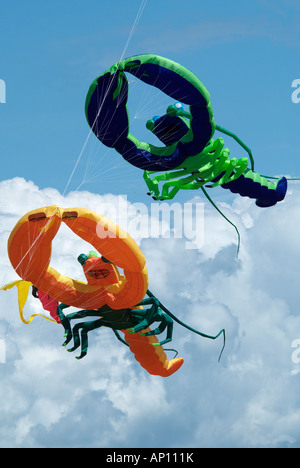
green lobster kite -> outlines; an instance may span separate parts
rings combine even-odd
[[[157,200],[172,199],[180,189],[196,190],[200,188],[211,202],[204,188],[208,183],[210,187],[220,186],[240,195],[256,199],[256,205],[260,207],[269,207],[284,199],[287,189],[287,179],[283,177],[274,183],[254,172],[254,164],[250,149],[237,137],[232,133],[215,124],[214,116],[209,93],[201,81],[190,71],[181,65],[166,58],[151,54],[144,54],[127,58],[114,64],[94,80],[87,94],[85,110],[88,123],[94,133],[103,144],[116,150],[128,162],[144,171],[144,177],[151,195]],[[129,132],[129,115],[127,103],[129,89],[126,74],[127,72],[149,85],[159,89],[179,103],[169,107],[166,114],[148,121],[147,126],[165,146],[159,147],[140,141]],[[225,146],[222,138],[213,139],[216,129],[235,138],[249,154],[252,168],[248,168],[248,158],[229,158],[229,150]],[[189,112],[184,112],[182,103],[189,106]],[[159,182],[163,184],[162,189],[159,188]]]
[[[208,186],[212,188],[218,186],[251,198],[256,198],[256,205],[262,207],[271,206],[284,198],[287,187],[287,182],[285,177],[274,183],[248,168],[249,162],[248,157],[236,158],[229,158],[230,150],[224,147],[224,138],[211,139],[203,150],[197,155],[188,157],[178,168],[168,172],[144,171],[144,178],[149,190],[148,194],[153,196],[154,200],[170,200],[182,189],[187,190],[194,190]],[[166,114],[161,117],[155,117],[147,122],[146,127],[154,133],[161,141],[170,143],[180,136],[184,142],[184,127],[186,135],[189,130],[189,122],[192,118],[191,114],[184,111],[182,103],[177,103],[168,107]],[[216,129],[232,137],[248,152],[253,169],[254,164],[251,150],[235,135],[221,127],[216,125]],[[161,181],[163,188],[158,187]]]

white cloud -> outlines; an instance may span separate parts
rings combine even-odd
[[[222,343],[221,337],[216,341],[206,340],[175,324],[172,347],[186,360],[181,369],[168,379],[150,376],[140,367],[128,349],[116,340],[111,330],[101,329],[90,333],[88,356],[79,362],[75,358],[76,353],[68,353],[61,346],[64,339],[61,327],[36,317],[30,325],[21,324],[18,315],[16,291],[0,292],[0,338],[6,342],[6,364],[0,364],[1,382],[0,390],[1,410],[0,447],[270,447],[299,446],[299,364],[292,362],[292,341],[300,337],[300,316],[298,310],[299,207],[300,194],[296,184],[284,202],[270,209],[260,210],[251,201],[237,197],[232,204],[219,204],[227,216],[236,223],[241,233],[240,257],[236,259],[236,232],[213,208],[205,204],[204,229],[204,245],[199,251],[186,249],[186,239],[168,238],[144,238],[141,232],[138,241],[147,259],[151,289],[168,308],[184,322],[205,333],[215,334],[224,326],[227,334],[227,343],[221,362],[217,362]],[[5,201],[0,208],[0,285],[18,278],[8,261],[5,245],[10,231],[18,219],[29,210],[55,203],[62,207],[83,206],[99,212],[117,205],[120,198],[110,195],[97,195],[86,192],[74,192],[64,197],[52,188],[41,190],[32,183],[19,178],[0,183],[0,198]],[[85,246],[66,229],[60,233],[59,241],[53,247],[53,260],[57,268],[68,274],[78,274],[76,256]],[[130,222],[138,212],[129,200],[123,200]],[[39,310],[37,300],[30,298],[25,311],[28,315]]]

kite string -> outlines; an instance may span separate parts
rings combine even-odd
[[[101,167],[101,176],[103,176],[103,174],[121,166],[123,164],[122,161],[118,161],[120,162],[116,162],[116,165],[112,167],[111,166],[105,171],[103,171],[103,164]],[[111,118],[110,122],[109,122],[105,124],[108,129],[115,114],[116,110],[118,106],[116,106],[116,108]],[[76,190],[78,190],[85,182],[85,177],[84,179],[79,185]],[[89,181],[99,177],[99,172],[95,177],[95,175],[91,178],[89,178]],[[134,116],[131,120],[129,124],[129,127],[136,117]],[[115,141],[115,143],[121,138],[121,134]],[[144,95],[145,95],[147,91],[147,87],[145,91],[144,90]],[[98,113],[95,120],[96,120],[99,114],[99,111]],[[94,127],[95,123],[94,121],[92,128]],[[164,86],[167,87],[169,83],[168,83]],[[130,162],[130,158],[126,159]],[[156,80],[154,83],[154,87],[156,85],[155,84]],[[126,152],[122,155],[125,156]],[[162,91],[164,91],[164,88],[162,88]],[[105,98],[105,96],[102,101],[102,103]],[[75,171],[75,167],[74,169],[73,173]],[[130,153],[130,150],[127,151]],[[158,78],[155,79],[158,80]],[[162,99],[161,102],[163,102]],[[109,87],[111,86],[110,84]],[[101,127],[100,130],[101,132]]]
[[[132,27],[130,32],[126,43],[123,51],[121,55],[120,60],[122,60],[125,54],[130,42],[133,35],[142,15],[148,0],[142,0],[142,2],[139,9]]]
[[[94,121],[78,157],[70,176],[65,188],[63,192],[63,196],[64,196],[69,186],[83,154],[90,137],[95,124],[100,113],[102,109],[102,106],[100,106],[97,114]],[[119,61],[123,59],[127,49],[142,15],[148,0],[142,0],[141,4],[135,19],[124,48]],[[102,102],[104,103],[106,97],[110,90],[113,80],[112,80],[110,85],[109,85],[105,95]]]
[[[66,185],[62,195],[65,196],[66,190],[67,190],[72,179],[79,163],[84,152],[90,137],[92,132],[92,129],[90,129],[90,130],[82,148],[75,164],[68,181]]]

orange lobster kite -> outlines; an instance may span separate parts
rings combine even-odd
[[[26,302],[30,285],[34,285],[38,298],[40,291],[57,305],[56,311],[52,312],[43,305],[49,311],[55,322],[62,324],[65,330],[65,347],[73,338],[74,346],[68,350],[73,351],[81,345],[80,359],[88,353],[88,332],[103,326],[111,328],[119,340],[128,346],[141,366],[151,374],[166,377],[177,371],[183,365],[183,358],[175,358],[169,361],[162,346],[172,340],[173,320],[188,329],[206,338],[215,339],[223,333],[224,343],[220,356],[223,351],[225,343],[225,331],[221,330],[215,337],[197,331],[182,322],[163,306],[148,288],[148,276],[145,257],[133,239],[118,226],[106,218],[90,210],[79,208],[63,209],[54,205],[29,212],[20,219],[12,231],[8,241],[8,254],[13,267],[22,279],[5,286],[1,289],[9,289],[14,285],[18,286],[20,315],[23,323],[30,323],[34,315],[28,320],[23,319],[23,308]],[[50,266],[52,241],[56,235],[62,223],[66,224],[74,233],[93,246],[100,256],[95,252],[90,252],[89,256],[82,254],[77,258],[82,265],[87,282],[77,281],[58,272]],[[77,323],[71,328],[71,320],[95,316],[97,319]],[[63,314],[64,309],[71,306],[82,310],[67,315]],[[167,328],[167,338],[159,343],[156,335],[163,333]],[[158,321],[158,326],[153,331],[148,327]],[[123,331],[125,339],[121,338],[119,331]],[[122,275],[118,268],[124,269]]]

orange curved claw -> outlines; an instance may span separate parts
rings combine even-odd
[[[106,304],[113,309],[129,308],[133,307],[141,301],[146,293],[148,285],[148,276],[145,257],[133,239],[117,225],[103,216],[85,208],[72,208],[64,209],[53,205],[30,211],[20,219],[12,231],[8,240],[8,253],[12,266],[22,279],[30,282],[43,292],[47,293],[54,299],[69,305],[84,309],[96,309]],[[92,246],[113,264],[123,270],[124,275],[115,275],[110,283],[108,278],[103,277],[98,281],[92,281],[91,276],[88,283],[81,282],[60,273],[50,266],[52,243],[63,221],[73,232]],[[115,267],[106,265],[107,273]]]

